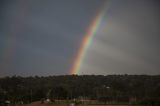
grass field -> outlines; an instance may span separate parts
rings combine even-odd
[[[59,104],[47,103],[41,104],[41,102],[39,101],[35,102],[34,102],[30,104],[24,105],[27,106],[71,106],[68,104]],[[91,105],[85,105],[87,104],[83,105],[82,104],[80,105],[76,105],[79,106],[133,106],[131,105],[112,105],[108,104],[102,105],[103,104],[99,105],[100,104],[96,105],[97,104]],[[134,106],[135,106],[135,105],[134,104]]]

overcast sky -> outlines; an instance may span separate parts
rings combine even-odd
[[[28,76],[33,75],[45,76],[52,75],[64,75],[69,73],[71,67],[82,40],[97,12],[101,7],[105,0],[12,0],[1,0],[0,3],[0,76],[10,76],[15,75]],[[106,12],[98,31],[91,44],[86,55],[79,74],[101,74],[105,75],[110,74],[152,74],[150,75],[160,74],[160,4],[159,0],[109,0],[105,3],[109,3],[106,8]]]

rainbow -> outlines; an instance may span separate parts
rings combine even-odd
[[[82,42],[78,51],[74,60],[69,74],[71,75],[74,74],[79,74],[80,70],[81,67],[85,57],[87,53],[87,51],[92,42],[92,41],[98,30],[101,22],[102,21],[106,11],[107,4],[105,1],[104,5],[105,4],[98,12],[91,23],[91,24],[88,29],[87,32],[82,40]]]
[[[9,64],[8,64],[11,60],[12,59],[15,52],[16,52],[16,48],[17,44],[16,45],[17,39],[18,38],[16,38],[19,33],[21,29],[22,24],[20,23],[22,22],[24,17],[25,17],[26,10],[27,8],[26,9],[27,4],[26,6],[27,3],[24,1],[18,1],[20,2],[16,2],[19,9],[20,7],[21,11],[17,11],[17,12],[14,17],[11,17],[11,25],[8,29],[8,31],[5,36],[4,39],[5,43],[4,41],[4,48],[3,46],[2,50],[3,48],[2,53],[1,55],[3,59],[2,63],[2,67],[5,69],[7,69]],[[14,18],[15,17],[17,18]]]

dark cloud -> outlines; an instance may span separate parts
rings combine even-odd
[[[16,74],[25,76],[32,75],[43,75],[64,74],[68,74],[75,56],[83,38],[92,20],[105,1],[106,0],[33,0],[18,0],[12,1],[0,0],[0,46],[1,50],[0,55],[0,75],[3,76]],[[132,74],[159,74],[160,66],[160,50],[159,46],[160,36],[159,8],[160,2],[157,0],[119,0],[121,1],[111,0],[109,6],[104,18],[87,54],[81,69],[81,73],[86,74],[121,74],[125,73]]]
[[[110,8],[108,13],[103,21],[102,26],[100,30],[97,34],[94,42],[92,47],[89,52],[90,56],[90,58],[86,59],[86,60],[89,65],[84,65],[82,71],[89,73],[92,72],[92,73],[115,74],[122,74],[126,73],[131,74],[159,74],[160,72],[160,55],[159,57],[160,52],[159,43],[160,39],[159,35],[160,35],[159,27],[160,29],[159,14],[160,14],[157,7],[156,1],[147,1],[143,0],[139,1],[127,0],[118,1],[114,0],[112,3],[111,8]],[[88,69],[88,67],[92,67],[91,66],[97,67],[100,69]],[[98,72],[96,71],[99,70]]]

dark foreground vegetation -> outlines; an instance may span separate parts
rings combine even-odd
[[[100,75],[80,75],[82,76],[74,75],[65,75],[63,76],[59,76],[37,77],[39,76],[31,77],[24,77],[16,76],[10,77],[0,78],[0,100],[4,99],[6,100],[10,100],[12,104],[22,101],[25,103],[27,103],[41,100],[42,102],[48,98],[49,99],[53,102],[57,100],[70,100],[83,101],[92,100],[92,101],[96,100],[100,102],[101,103],[122,103],[148,105],[155,105],[160,106],[160,75],[153,76],[143,75],[110,75],[106,76]]]

